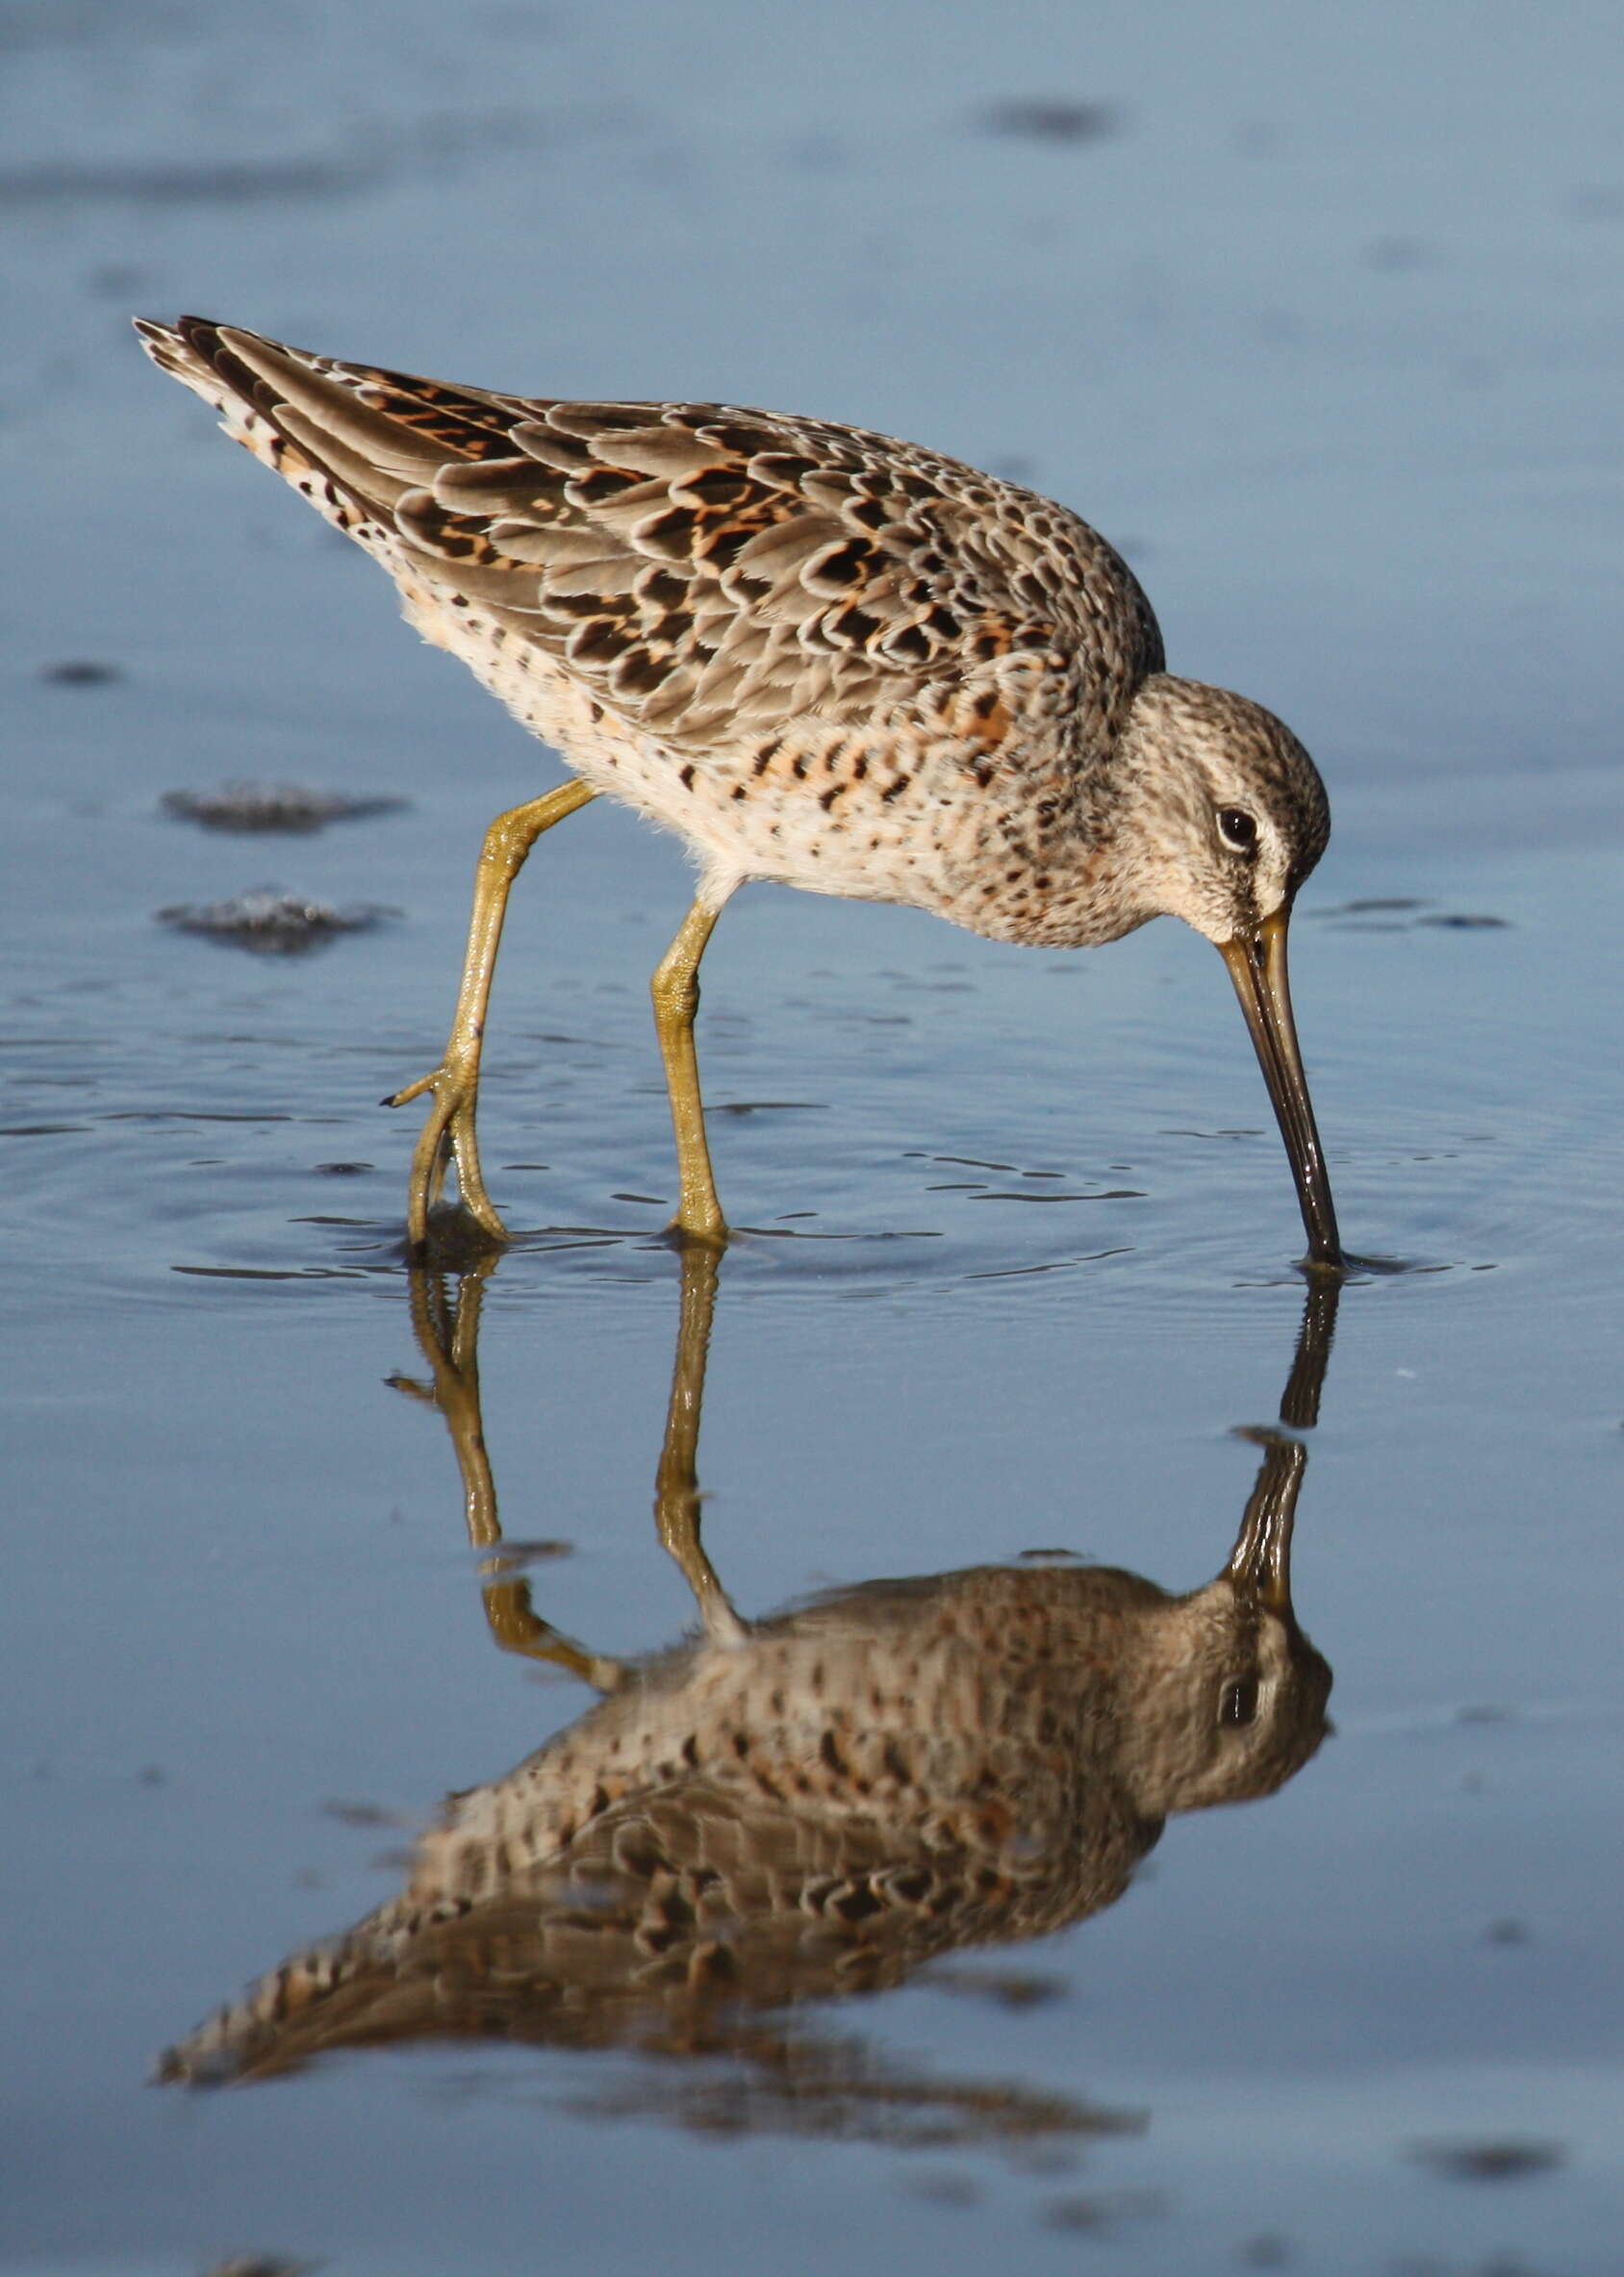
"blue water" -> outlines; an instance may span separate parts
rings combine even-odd
[[[0,381],[16,573],[0,622],[11,721],[0,864],[6,1505],[0,2267],[170,2277],[252,2252],[352,2273],[714,2267],[1063,2268],[1611,2273],[1624,2218],[1616,1916],[1620,1401],[1617,672],[1618,50],[1602,9],[1011,11],[698,8],[237,11],[197,5],[0,9],[9,312]],[[1244,688],[1293,721],[1332,784],[1336,834],[1295,923],[1297,1010],[1349,1246],[1412,1267],[1346,1288],[1297,1513],[1296,1613],[1334,1670],[1333,1738],[1269,1800],[1175,1818],[1121,1901],[1041,1942],[958,1956],[981,1992],[929,1978],[795,2019],[873,2074],[1063,2101],[1126,2122],[1024,2141],[967,2127],[910,2147],[877,2120],[700,2130],[705,2065],[545,2046],[393,2045],[212,2094],[146,2084],[157,2054],[251,1979],[385,1901],[444,1793],[499,1777],[590,1705],[585,1687],[494,1648],[451,1443],[421,1384],[399,1235],[412,1119],[374,1104],[439,1052],[482,824],[555,777],[554,762],[397,621],[391,593],[136,354],[127,313],[186,306],[350,355],[517,389],[775,402],[910,434],[1050,489],[1123,543],[1158,605],[1176,669]],[[1070,959],[985,945],[918,916],[757,890],[730,908],[705,962],[704,1056],[716,1151],[739,1242],[722,1267],[698,1457],[706,1548],[747,1617],[824,1587],[1070,1551],[1186,1591],[1226,1559],[1292,1361],[1304,1298],[1291,1186],[1219,961],[1171,924]],[[536,1610],[601,1655],[650,1653],[692,1627],[693,1604],[649,1518],[678,1324],[669,1130],[644,986],[687,900],[681,850],[600,803],[540,848],[517,894],[494,1012],[481,1124],[493,1192],[525,1238],[486,1283],[478,1354],[485,1429],[507,1534],[569,1547],[525,1568]],[[159,925],[154,912],[263,885],[397,913],[306,958],[260,959]],[[230,838],[164,816],[161,795],[248,776],[410,802],[307,838]],[[1034,97],[1111,106],[1111,118],[1015,133],[991,104]]]

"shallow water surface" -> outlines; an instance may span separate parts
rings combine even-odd
[[[1536,40],[1513,9],[1325,15],[1018,9],[992,75],[979,18],[825,7],[814,46],[731,4],[581,22],[541,8],[346,10],[309,42],[208,3],[166,11],[0,9],[14,305],[3,392],[32,576],[7,602],[8,789],[0,865],[8,1510],[0,2267],[176,2277],[248,2256],[353,2273],[596,2269],[1102,2267],[1603,2277],[1624,2234],[1617,1914],[1621,1130],[1614,585],[1618,73],[1584,7]],[[374,1103],[438,1056],[482,823],[555,778],[554,763],[398,623],[387,590],[135,354],[127,305],[214,310],[319,346],[502,386],[777,401],[912,433],[1051,488],[1124,542],[1159,607],[1174,662],[1277,704],[1325,766],[1337,832],[1293,925],[1297,1013],[1349,1246],[1378,1261],[1335,1294],[1304,1283],[1289,1176],[1220,962],[1171,924],[1070,958],[997,948],[911,914],[755,890],[729,908],[706,960],[701,1046],[722,1195],[743,1228],[712,1277],[662,1242],[673,1167],[645,984],[686,904],[680,851],[598,803],[540,848],[516,895],[492,1019],[481,1125],[491,1187],[520,1238],[462,1273],[409,1274],[400,1217],[415,1116]],[[304,954],[259,954],[155,921],[252,892],[374,915]],[[168,808],[247,780],[368,803],[318,829],[233,834]]]

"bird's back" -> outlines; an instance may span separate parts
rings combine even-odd
[[[1074,514],[1028,491],[910,443],[811,418],[719,405],[557,402],[460,388],[293,350],[246,332],[182,318],[178,327],[140,326],[149,354],[220,411],[227,427],[389,569],[419,631],[462,659],[586,778],[684,834],[718,877],[764,876],[845,896],[917,902],[983,931],[1022,939],[1078,939],[1079,859],[1096,836],[1088,806],[1139,684],[1164,661],[1153,611],[1121,556]]]

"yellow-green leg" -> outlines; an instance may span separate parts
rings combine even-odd
[[[680,1200],[672,1229],[696,1240],[720,1245],[726,1233],[711,1166],[698,1076],[694,1024],[699,1001],[698,967],[722,907],[697,898],[666,955],[654,973],[650,984],[656,1027],[668,1083],[678,1162]]]
[[[433,1101],[414,1152],[409,1184],[407,1221],[409,1247],[419,1252],[425,1242],[429,1212],[441,1196],[447,1165],[454,1160],[463,1205],[492,1238],[506,1240],[506,1230],[487,1193],[480,1166],[475,1120],[481,1047],[491,987],[510,889],[538,837],[597,794],[586,784],[574,778],[545,797],[499,815],[487,831],[477,866],[469,937],[458,999],[445,1054],[436,1070],[388,1098],[383,1103],[397,1107],[432,1090]]]

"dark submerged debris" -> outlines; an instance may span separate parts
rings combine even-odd
[[[216,2264],[205,2273],[205,2277],[305,2277],[318,2267],[318,2264],[306,2261],[295,2262],[277,2257],[252,2255],[247,2257],[237,2257]]]
[[[1049,97],[1006,97],[985,104],[977,114],[977,125],[986,133],[1055,144],[1077,144],[1103,139],[1120,131],[1124,119],[1118,106],[1108,102]]]
[[[721,2138],[853,2140],[900,2151],[944,2151],[968,2148],[1007,2153],[1034,2142],[1140,2131],[1141,2118],[1010,2084],[937,2079],[885,2068],[860,2041],[793,2037],[765,2030],[733,2035],[733,2053],[747,2057],[749,2068],[684,2065],[676,2078],[647,2065],[618,2085],[565,2103],[564,2108],[597,2119],[670,2119],[693,2134]]]
[[[66,687],[98,687],[117,683],[123,676],[121,670],[114,664],[89,659],[67,659],[43,668],[39,676],[48,684]]]
[[[1479,2182],[1498,2182],[1523,2179],[1552,2171],[1563,2163],[1564,2154],[1560,2145],[1542,2140],[1509,2138],[1456,2142],[1423,2141],[1413,2146],[1410,2155],[1416,2162],[1453,2179]]]
[[[1417,270],[1431,266],[1434,257],[1431,249],[1424,240],[1411,236],[1389,234],[1375,238],[1364,246],[1362,256],[1366,266],[1379,271],[1396,273]]]
[[[1048,2005],[1068,1997],[1070,1986],[1064,1978],[1028,1971],[938,1965],[923,1971],[917,1982],[951,1994],[981,2000],[995,2007],[1017,2011]]]
[[[272,832],[306,834],[320,830],[332,822],[363,819],[401,810],[408,802],[394,796],[353,797],[289,783],[260,783],[246,780],[228,782],[212,791],[174,790],[165,794],[160,803],[165,814],[215,830],[243,833]]]
[[[1242,2266],[1259,2269],[1286,2268],[1290,2266],[1293,2258],[1290,2240],[1278,2233],[1260,2233],[1243,2241],[1235,2256]]]
[[[1417,925],[1449,929],[1510,929],[1511,921],[1486,913],[1432,911],[1425,902],[1411,898],[1362,898],[1313,912],[1314,917],[1341,928],[1373,931],[1398,931]]]
[[[329,1798],[319,1805],[321,1814],[350,1827],[367,1829],[405,1827],[412,1823],[399,1813],[385,1807],[366,1801],[342,1798]]]
[[[368,929],[393,912],[376,905],[359,904],[341,909],[307,898],[262,887],[216,903],[173,905],[157,912],[159,921],[179,929],[267,955],[295,955],[324,945],[339,934]]]
[[[1078,2193],[1053,2199],[1043,2208],[1042,2218],[1046,2228],[1109,2237],[1121,2223],[1155,2216],[1167,2212],[1167,2198],[1156,2190],[1105,2193]]]
[[[573,1541],[558,1538],[514,1539],[505,1537],[500,1544],[482,1554],[492,1566],[504,1570],[522,1567],[534,1563],[564,1558],[576,1555]]]
[[[292,198],[328,196],[368,188],[382,170],[355,160],[291,157],[259,162],[45,163],[0,168],[0,207],[58,206],[90,202],[141,207],[277,204]]]

